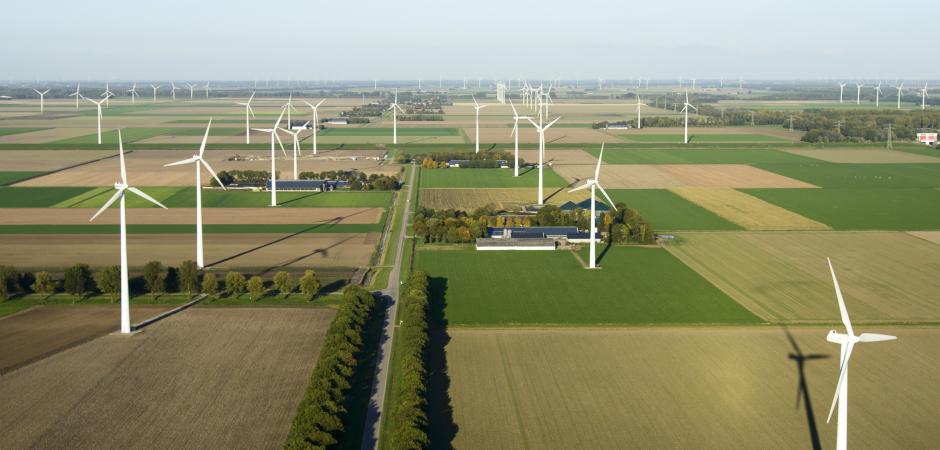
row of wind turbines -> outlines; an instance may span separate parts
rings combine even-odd
[[[879,83],[870,87],[874,90],[876,108],[880,106],[880,98],[884,93],[882,89],[882,83]],[[904,82],[901,82],[891,88],[896,89],[897,97],[897,105],[896,109],[900,110],[904,86]],[[922,100],[921,109],[926,110],[926,100],[928,96],[928,83],[926,80],[923,87],[917,91],[921,94]],[[839,97],[839,103],[844,104],[844,91],[848,83],[840,82],[838,84],[840,90]],[[855,83],[857,90],[856,104],[860,106],[860,101],[862,89],[866,85],[863,83]]]

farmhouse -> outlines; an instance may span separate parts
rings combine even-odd
[[[569,243],[590,243],[590,233],[580,232],[575,226],[543,227],[535,227],[490,227],[487,231],[487,238],[477,238],[476,243],[477,250],[553,250],[560,246],[564,247]],[[599,234],[596,238],[596,242],[600,241]]]
[[[347,118],[331,118],[326,121],[327,124],[332,125],[348,125],[349,123]]]
[[[320,192],[331,191],[348,186],[348,181],[326,180],[278,180],[277,185],[278,191],[303,191]],[[271,191],[271,183],[269,179],[265,185],[265,190]]]
[[[927,145],[932,145],[937,142],[938,133],[934,132],[921,132],[917,134],[917,142]]]

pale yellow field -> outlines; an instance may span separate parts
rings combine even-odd
[[[609,189],[641,189],[687,187],[768,188],[815,188],[813,185],[747,165],[733,164],[709,164],[649,165],[640,164],[618,165],[602,165],[601,174],[602,184]],[[553,169],[567,181],[575,181],[591,177],[595,169],[595,165],[564,165]]]
[[[207,265],[219,270],[235,267],[245,268],[316,267],[328,266],[345,267],[366,267],[380,237],[380,233],[357,233],[245,234],[213,234],[205,234],[205,256]],[[29,268],[61,268],[77,263],[86,263],[94,267],[117,264],[119,260],[119,238],[118,234],[108,235],[86,234],[26,235],[0,234],[0,264]],[[195,236],[191,234],[128,234],[129,265],[139,267],[152,260],[157,260],[166,265],[177,266],[183,261],[195,259]]]
[[[519,210],[522,206],[535,203],[537,199],[537,188],[510,188],[490,189],[476,188],[470,189],[448,188],[446,189],[421,189],[419,193],[419,204],[424,207],[435,209],[458,209],[469,210],[491,204],[500,209],[509,210]],[[555,188],[545,190],[546,203],[560,205],[568,201],[579,202],[590,197],[590,194],[583,191],[572,193]]]
[[[877,148],[869,148],[867,149],[781,149],[789,153],[835,163],[857,163],[861,164],[884,163],[940,163],[940,158],[931,156]]]
[[[446,351],[450,401],[457,432],[452,443],[455,448],[543,449],[705,448],[794,449],[813,448],[812,424],[817,429],[820,448],[835,448],[836,424],[825,422],[838,374],[839,346],[825,342],[826,328],[792,328],[790,332],[803,355],[823,355],[804,364],[803,377],[814,414],[808,416],[806,400],[799,395],[801,376],[784,328],[755,327],[641,328],[609,329],[448,329],[451,339]],[[940,343],[940,329],[867,327],[864,331],[896,334],[900,340],[857,347],[853,354],[850,393],[849,445],[868,448],[933,448],[940,437],[935,417],[940,413],[940,391],[932,388],[939,365],[933,354]]]
[[[940,231],[917,231],[913,232],[907,232],[911,235],[940,245]]]
[[[737,224],[748,230],[823,230],[830,228],[826,225],[783,208],[731,188],[707,188],[681,187],[669,189],[674,193],[706,209],[727,220]]]
[[[936,276],[940,267],[940,246],[901,232],[761,232],[681,233],[681,243],[666,246],[669,251],[745,307],[766,320],[796,322],[839,322],[839,313],[826,258],[832,258],[852,319],[859,321],[940,321],[940,279]]]
[[[203,213],[204,224],[316,224],[320,223],[341,224],[355,224],[378,223],[384,208],[204,208]],[[90,219],[98,210],[91,208],[4,208],[0,217],[0,225],[55,224],[59,225],[74,224],[81,225],[88,224]],[[127,214],[127,224],[195,224],[195,208],[174,208],[165,210],[153,208],[135,208],[133,214]],[[95,224],[119,224],[118,208],[110,208],[95,219]]]
[[[0,152],[0,166],[3,170],[16,171],[50,171],[97,159],[117,155],[113,150],[63,150],[49,151],[5,150]]]

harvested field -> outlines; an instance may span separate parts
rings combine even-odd
[[[96,133],[93,122],[94,116],[88,117],[90,127],[86,128],[69,128],[63,127],[49,128],[37,131],[0,136],[0,144],[24,144],[45,143],[87,135],[89,133]],[[47,127],[47,123],[31,120],[27,122],[33,125],[39,123]]]
[[[116,156],[115,152],[111,150],[67,150],[45,151],[5,150],[0,152],[0,166],[6,171],[52,171],[105,157]]]
[[[117,305],[109,306],[77,305],[79,306],[47,306],[39,307],[11,316],[0,318],[0,369],[0,374],[51,355],[65,349],[117,330],[120,322],[120,310]],[[131,322],[137,323],[168,310],[171,306],[149,305],[131,305]]]
[[[435,209],[455,209],[472,210],[478,207],[490,204],[496,205],[497,208],[507,210],[520,210],[523,206],[536,203],[537,199],[537,188],[517,188],[495,189],[469,188],[465,189],[453,188],[445,189],[420,189],[419,194],[419,204],[423,207]],[[579,202],[590,197],[590,194],[583,191],[568,193],[566,189],[552,188],[546,188],[544,192],[547,199],[545,203],[559,205],[568,201]]]
[[[325,266],[358,267],[367,265],[380,237],[380,233],[221,234],[207,235],[205,242],[206,263],[214,269],[241,268],[319,267]],[[119,241],[117,235],[73,234],[55,235],[0,235],[0,248],[4,249],[0,259],[0,263],[26,268],[62,268],[81,261],[94,267],[115,264],[119,256]],[[150,260],[157,260],[166,265],[177,266],[184,260],[193,259],[195,252],[195,236],[187,234],[129,234],[129,266],[140,267]]]
[[[195,182],[192,168],[188,166],[162,167],[167,163],[187,158],[192,156],[193,150],[137,150],[126,155],[128,178],[134,186],[190,186]],[[18,186],[109,186],[118,178],[118,158],[110,158],[105,160],[23,182]],[[378,159],[330,159],[326,154],[318,159],[308,156],[299,160],[300,171],[359,170],[368,173],[395,174],[401,169],[395,166],[381,166]],[[229,170],[270,170],[270,159],[262,152],[254,153],[255,160],[228,161],[235,153],[231,151],[206,151],[206,159],[216,171]],[[292,161],[278,153],[277,164],[282,178],[288,175],[292,167]],[[253,154],[242,154],[244,158]]]
[[[940,245],[940,231],[917,231],[915,232],[908,232],[908,234]]]
[[[545,162],[550,163],[554,166],[560,165],[581,164],[596,164],[597,160],[596,156],[579,149],[549,150],[547,148],[545,158]],[[520,149],[519,154],[520,158],[530,163],[537,163],[538,159],[538,150],[526,150]],[[511,147],[508,151],[512,152],[514,151]]]
[[[449,403],[453,408],[453,425],[448,425],[432,412],[431,434],[433,447],[524,449],[721,448],[835,448],[836,425],[826,423],[826,414],[838,374],[838,346],[825,342],[825,328],[797,328],[790,330],[802,354],[824,355],[824,359],[806,361],[802,375],[808,394],[800,399],[801,372],[791,356],[794,351],[783,329],[772,327],[569,329],[468,329],[451,327],[446,351]],[[940,331],[933,328],[870,328],[865,331],[897,334],[899,341],[867,346],[853,355],[849,441],[873,448],[931,448],[940,437],[934,418],[940,413],[940,393],[931,387],[938,365],[933,355],[940,342]],[[452,442],[448,442],[450,430],[457,430]],[[807,413],[807,400],[811,401],[812,412]]]
[[[594,143],[599,144],[613,139],[602,130],[595,130],[588,127],[579,127],[575,128],[554,126],[546,131],[546,145],[559,144]],[[511,128],[499,127],[484,127],[481,123],[480,135],[481,145],[488,143],[514,143],[514,137],[510,136]],[[534,128],[527,122],[520,122],[519,126],[523,130],[520,134],[520,143],[538,143],[538,138]],[[475,127],[462,129],[469,139],[469,143],[474,143]]]
[[[107,335],[30,365],[0,378],[0,427],[6,431],[0,438],[0,448],[129,448],[146,447],[183,448],[280,448],[284,443],[294,415],[319,354],[325,331],[334,315],[333,310],[305,308],[194,308],[157,323],[134,336]]]
[[[648,189],[682,187],[718,187],[741,188],[757,187],[768,188],[811,188],[816,187],[810,184],[750,166],[738,164],[675,164],[649,165],[643,164],[613,165],[609,164],[602,167],[602,177],[604,186],[609,189]],[[595,165],[564,165],[555,168],[556,172],[567,180],[576,181],[593,176]]]
[[[821,230],[830,229],[827,225],[810,219],[788,210],[742,192],[729,188],[700,188],[684,187],[671,189],[671,191],[685,199],[702,207],[731,222],[735,223],[748,230]]]
[[[880,163],[940,163],[940,158],[926,155],[877,148],[861,149],[801,149],[782,149],[786,152],[834,163],[863,163],[867,164]]]
[[[203,213],[204,224],[313,224],[324,223],[347,224],[367,224],[379,222],[384,208],[204,208]],[[61,225],[73,224],[80,225],[88,224],[97,209],[89,208],[12,208],[4,209],[0,219],[0,225],[56,224]],[[195,224],[195,208],[175,208],[166,210],[151,208],[140,208],[127,215],[127,224]],[[118,209],[111,208],[95,219],[95,224],[119,224]]]
[[[940,255],[936,246],[902,232],[751,232],[691,233],[681,234],[681,243],[667,246],[668,250],[719,288],[756,314],[768,320],[794,322],[839,322],[839,313],[825,257],[832,258],[853,321],[892,321],[931,322],[940,321],[940,280],[936,275],[940,269]]]

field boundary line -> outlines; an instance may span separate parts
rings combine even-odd
[[[132,324],[131,331],[138,331],[146,327],[186,309],[192,306],[208,297],[208,294],[200,294],[194,299],[182,305],[176,307],[133,325]]]
[[[42,177],[55,174],[64,171],[72,169],[86,165],[98,162],[111,158],[118,156],[119,155],[110,155],[92,160],[82,162],[69,166],[42,173],[43,174],[39,175],[20,180],[9,186],[14,187],[19,184],[23,182]],[[125,155],[129,154],[133,152],[133,150],[125,151]]]

